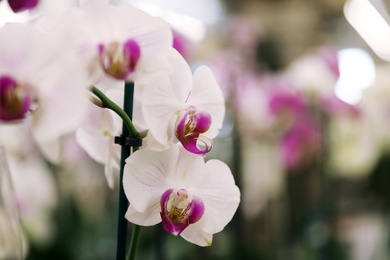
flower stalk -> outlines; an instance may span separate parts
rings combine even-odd
[[[131,107],[131,114],[132,112],[133,92],[131,95],[131,103],[127,102],[126,101],[126,94],[124,104],[127,104],[124,106],[125,110],[119,107],[116,103],[111,100],[102,92],[97,88],[93,85],[90,89],[93,94],[94,94],[100,99],[102,103],[102,107],[105,108],[109,109],[113,111],[120,116],[128,131],[131,137],[136,137],[134,138],[140,137],[140,135],[134,126],[131,119],[131,115],[125,112],[127,107]],[[132,88],[134,88],[134,83],[130,82],[132,83],[126,83],[125,90],[125,94],[126,92],[127,86],[133,85]]]
[[[130,246],[128,252],[128,254],[126,260],[134,260],[135,258],[138,245],[138,243],[141,231],[141,226],[137,225],[133,225],[132,232],[132,234],[130,242]]]
[[[126,258],[127,230],[127,221],[124,216],[125,216],[129,203],[125,195],[123,187],[123,172],[125,164],[125,160],[130,156],[131,152],[130,146],[129,146],[122,142],[120,168],[119,191],[118,221],[117,228],[117,260],[131,259],[130,260],[135,259],[136,251],[140,235],[141,227],[137,225],[133,226],[132,234],[128,254]],[[122,118],[123,122],[122,133],[122,137],[142,138],[140,133],[137,131],[132,122],[134,91],[134,82],[125,82],[123,109],[121,108],[97,88],[93,85],[90,90],[94,94],[102,101],[102,107],[112,110]],[[133,152],[139,149],[137,147],[133,147]]]

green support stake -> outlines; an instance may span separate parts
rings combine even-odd
[[[119,187],[119,200],[118,213],[117,236],[117,260],[125,260],[126,256],[127,234],[127,221],[124,217],[128,207],[128,202],[124,192],[123,185],[123,172],[126,159],[130,156],[131,152],[131,147],[125,144],[127,142],[121,142],[121,155]],[[134,82],[125,82],[123,109],[128,116],[132,119],[133,110],[134,90]],[[122,139],[126,139],[130,134],[128,129],[124,123],[122,129]]]

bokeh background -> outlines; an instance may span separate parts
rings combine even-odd
[[[231,223],[220,233],[215,234],[212,247],[201,248],[166,233],[160,225],[142,229],[138,259],[233,259],[281,259],[314,260],[321,259],[390,260],[390,65],[375,54],[345,18],[343,10],[345,1],[341,0],[198,0],[132,1],[123,1],[134,5],[150,13],[163,17],[171,24],[175,34],[174,45],[194,69],[202,63],[211,67],[225,95],[227,110],[224,126],[206,159],[219,158],[229,165],[241,190],[242,200],[239,208]],[[118,191],[109,189],[104,178],[103,166],[96,163],[79,147],[72,135],[65,139],[66,149],[65,158],[60,165],[51,165],[42,157],[28,136],[28,129],[21,125],[0,125],[0,141],[4,148],[9,168],[1,167],[3,177],[10,174],[14,188],[22,233],[23,252],[27,259],[56,259],[60,260],[115,259]],[[8,8],[3,0],[0,4],[0,24],[10,20],[22,21],[29,13],[4,16]],[[0,234],[0,244],[18,244],[18,234],[14,237]]]

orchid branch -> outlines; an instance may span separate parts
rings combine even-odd
[[[124,110],[111,100],[102,92],[97,88],[93,85],[90,89],[92,93],[96,95],[101,101],[102,103],[102,107],[105,108],[109,109],[113,111],[122,118],[123,121],[130,133],[131,137],[139,138],[143,138],[140,134],[136,129],[133,124],[131,119],[130,118],[124,111]]]

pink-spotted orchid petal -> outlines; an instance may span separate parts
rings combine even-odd
[[[123,181],[125,193],[131,205],[126,214],[127,220],[138,225],[150,226],[161,222],[165,230],[174,235],[180,235],[189,242],[202,246],[211,246],[213,234],[221,231],[231,221],[240,201],[240,192],[227,165],[218,160],[210,160],[205,162],[203,156],[189,153],[180,145],[173,145],[164,151],[156,151],[145,149],[137,151],[126,160]]]

